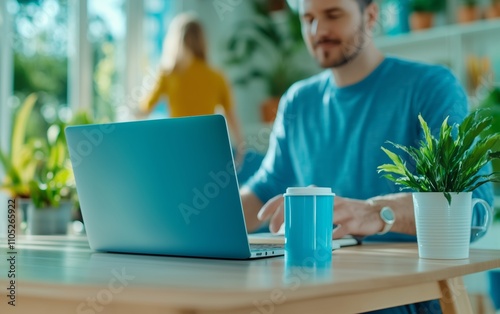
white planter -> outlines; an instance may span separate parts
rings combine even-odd
[[[35,208],[34,203],[29,203],[27,210],[27,234],[36,235],[50,235],[67,234],[68,227],[71,217],[72,202],[66,201],[60,203],[60,206],[56,208]]]
[[[473,228],[487,228],[491,217],[491,209],[485,201],[478,199],[472,200],[472,192],[451,193],[452,200],[450,205],[442,192],[425,192],[421,193],[413,193],[413,197],[417,235],[419,256],[422,258],[437,259],[464,259],[469,257],[469,247],[471,230],[472,208],[477,202],[485,205],[480,207],[486,212],[485,226],[478,226]]]

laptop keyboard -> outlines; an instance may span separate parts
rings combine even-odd
[[[253,251],[268,251],[274,249],[284,249],[284,245],[282,244],[250,244],[250,249]]]

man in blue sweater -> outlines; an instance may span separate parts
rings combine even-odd
[[[310,52],[321,66],[327,70],[320,74],[295,84],[283,95],[270,140],[269,149],[260,168],[240,191],[248,230],[253,232],[264,221],[270,220],[270,230],[276,233],[283,221],[283,194],[287,187],[312,185],[330,187],[335,192],[334,221],[338,226],[334,234],[335,239],[348,234],[363,236],[371,236],[388,231],[380,215],[381,207],[390,207],[394,212],[396,220],[385,238],[394,240],[405,236],[414,239],[416,232],[411,193],[400,193],[398,187],[377,173],[377,166],[391,162],[381,149],[389,141],[407,146],[416,144],[423,137],[418,118],[419,112],[436,134],[443,120],[449,115],[449,123],[460,123],[468,112],[467,97],[456,78],[445,67],[422,64],[384,56],[375,46],[372,40],[372,31],[378,16],[378,6],[370,0],[298,0],[302,23],[303,35]],[[373,312],[375,313],[441,313],[438,301],[432,301]],[[493,203],[492,185],[484,185],[474,192],[474,196]],[[482,219],[477,212],[475,219]]]

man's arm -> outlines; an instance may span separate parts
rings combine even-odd
[[[384,227],[384,223],[380,217],[380,212],[383,206],[391,207],[394,211],[396,219],[390,231],[412,235],[416,234],[412,194],[410,193],[396,193],[383,196],[379,196],[366,200],[362,200],[352,199],[335,196],[334,201],[333,215],[334,219],[333,223],[337,225],[333,235],[334,238],[340,238],[346,235],[367,236],[375,234],[382,231]],[[270,219],[270,231],[277,232],[284,220],[283,209],[283,197],[279,195],[270,200],[263,206],[258,216],[263,221]]]
[[[390,231],[412,235],[416,235],[416,231],[414,213],[412,193],[396,193],[382,196],[378,196],[367,200],[359,200],[344,198],[336,196],[334,203],[334,222],[338,227],[334,233],[334,238],[340,238],[347,234],[363,236],[372,235],[382,231],[384,227],[384,223],[380,217],[380,212],[383,207],[387,206],[393,209],[395,216],[395,222]]]
[[[263,205],[262,201],[247,187],[241,187],[240,193],[244,214],[247,230],[247,232],[252,232],[259,228],[262,222],[258,220],[257,215]]]

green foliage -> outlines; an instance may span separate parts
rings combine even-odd
[[[0,163],[4,167],[6,174],[0,185],[0,188],[6,191],[14,198],[31,198],[36,207],[40,208],[47,207],[57,207],[62,199],[71,199],[75,194],[75,185],[64,133],[64,129],[67,124],[62,122],[55,123],[50,126],[45,134],[28,136],[26,132],[30,116],[37,100],[37,94],[30,94],[20,108],[14,120],[12,131],[12,136],[9,149],[5,151],[0,150]],[[79,112],[69,124],[84,124],[92,122],[87,113]]]
[[[254,0],[250,3],[253,5],[254,17],[240,21],[235,28],[235,32],[230,36],[225,45],[225,52],[227,56],[225,63],[227,67],[236,69],[240,73],[233,78],[234,85],[244,86],[255,80],[263,80],[267,83],[269,96],[279,97],[295,82],[308,77],[312,72],[301,69],[293,59],[304,46],[302,38],[300,20],[298,14],[290,10],[286,10],[286,33],[273,18],[266,1]],[[261,57],[263,62],[258,62]]]
[[[483,116],[490,116],[492,119],[491,127],[485,131],[484,135],[500,133],[500,87],[496,86],[490,88],[488,92],[486,97],[480,102],[478,108],[481,109],[480,112]],[[496,171],[500,171],[500,160],[492,160],[493,169]],[[495,145],[493,149],[497,151],[500,150],[500,142]]]
[[[55,97],[61,103],[66,103],[68,95],[68,83],[67,58],[61,58],[63,57],[36,54],[28,57],[18,53],[14,53],[14,91],[27,95],[34,92],[44,92]]]
[[[478,5],[479,3],[479,1],[477,0],[461,0],[462,4],[465,6],[470,7],[474,7]]]
[[[446,199],[451,202],[450,192],[469,192],[488,182],[500,182],[500,173],[494,172],[488,175],[479,175],[478,172],[491,160],[500,159],[500,151],[491,151],[496,143],[500,142],[500,133],[491,133],[485,136],[483,132],[491,128],[492,117],[483,115],[479,110],[469,114],[460,125],[455,125],[457,133],[454,139],[454,126],[448,125],[448,117],[442,122],[438,139],[434,137],[421,115],[418,117],[425,137],[420,142],[418,147],[406,147],[390,142],[394,147],[405,152],[415,164],[415,173],[411,173],[402,157],[382,147],[383,151],[389,156],[393,164],[385,164],[378,167],[378,172],[385,172],[384,177],[396,183],[404,189],[410,189],[420,192],[444,192]]]
[[[34,177],[38,161],[36,157],[40,155],[36,153],[40,147],[40,143],[34,139],[26,140],[26,131],[28,124],[30,114],[37,100],[37,97],[34,93],[27,97],[14,120],[12,130],[9,151],[4,151],[0,150],[0,161],[4,169],[6,174],[0,187],[9,193],[12,198],[28,198],[30,194],[29,184],[30,180]]]
[[[444,9],[446,5],[446,1],[444,0],[411,0],[410,3],[411,10],[417,12],[436,12],[440,11]]]
[[[22,98],[32,93],[37,93],[39,97],[37,105],[56,104],[66,104],[68,100],[68,55],[67,51],[69,28],[68,0],[47,1],[41,0],[12,0],[12,39],[13,61],[13,87],[15,95],[22,95]],[[36,108],[33,113],[38,113]],[[36,119],[32,115],[31,119]]]

